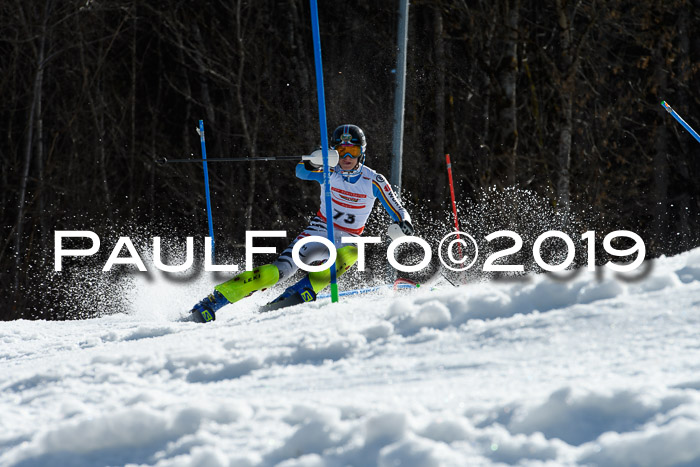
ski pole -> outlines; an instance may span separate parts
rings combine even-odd
[[[661,104],[688,132],[700,143],[700,135],[687,124],[672,108],[666,101],[662,101]]]
[[[242,157],[220,158],[212,158],[204,160],[202,159],[170,159],[163,157],[154,161],[159,164],[176,163],[191,163],[214,162],[244,162],[265,161],[288,160],[306,160],[312,156],[308,155],[304,155],[300,156],[274,156],[252,157]]]
[[[203,167],[205,186],[205,191],[208,221],[209,233],[211,240],[211,255],[212,263],[215,263],[215,248],[213,225],[211,205],[209,185],[207,160],[206,153],[204,127],[203,120],[199,120],[199,126],[197,130],[200,137],[202,156]]]

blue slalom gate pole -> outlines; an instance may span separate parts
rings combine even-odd
[[[661,104],[688,132],[700,143],[700,135],[687,124],[672,108],[666,101],[662,101]]]
[[[201,147],[203,163],[203,167],[205,186],[205,191],[207,211],[209,234],[211,241],[211,256],[212,264],[215,264],[215,254],[214,250],[215,246],[214,236],[212,215],[210,195],[207,163],[205,141],[205,136],[203,120],[199,120],[199,127],[197,131],[200,136]]]
[[[326,205],[326,215],[328,238],[334,245],[334,234],[332,202],[330,186],[330,170],[328,162],[328,135],[326,121],[326,115],[324,91],[319,24],[317,2],[316,0],[310,0],[315,64],[320,126],[322,149],[324,172],[324,197]],[[336,269],[335,263],[330,267],[331,284],[331,296],[332,302],[338,302],[338,293]]]

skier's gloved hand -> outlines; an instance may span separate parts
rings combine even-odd
[[[404,234],[408,236],[412,236],[414,233],[414,229],[410,221],[404,220],[405,221],[400,221],[398,224]]]
[[[323,155],[321,149],[317,149],[309,155],[302,156],[302,161],[308,161],[312,166],[319,167],[323,166]],[[338,164],[339,160],[339,156],[337,151],[333,149],[328,149],[328,159],[329,167],[334,167]]]
[[[404,236],[409,236],[413,235],[414,231],[413,227],[410,222],[411,221],[403,220],[405,221],[395,222],[389,225],[387,232],[387,234],[392,240],[396,240]]]

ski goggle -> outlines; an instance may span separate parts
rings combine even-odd
[[[352,145],[344,145],[342,144],[335,147],[341,159],[348,157],[350,157],[354,159],[360,157],[362,150],[360,146]]]

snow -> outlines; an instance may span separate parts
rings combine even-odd
[[[523,465],[700,466],[700,249],[677,256],[650,261],[639,271],[623,276],[608,270],[579,271],[563,276],[532,275],[517,281],[497,281],[398,294],[389,290],[370,295],[345,297],[337,305],[324,301],[263,314],[255,312],[275,291],[261,293],[223,310],[212,325],[178,322],[179,315],[213,287],[213,278],[199,277],[190,284],[159,277],[136,277],[130,291],[131,313],[71,322],[23,321],[5,322],[0,329],[0,466],[78,465],[233,466],[263,465],[302,466],[378,465],[383,466]]]

